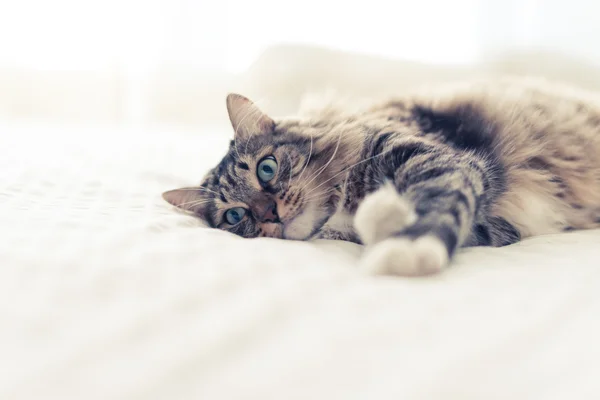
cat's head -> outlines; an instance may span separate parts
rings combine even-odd
[[[338,200],[339,188],[342,177],[340,173],[344,167],[344,153],[348,151],[348,145],[342,138],[342,132],[331,134],[335,129],[335,123],[321,120],[287,120],[276,121],[265,114],[253,103],[245,97],[231,93],[227,98],[227,108],[234,132],[234,137],[224,158],[204,178],[199,186],[171,190],[163,194],[164,199],[176,207],[192,213],[206,222],[209,226],[221,229],[249,238],[262,236],[301,240],[310,238],[331,216]]]

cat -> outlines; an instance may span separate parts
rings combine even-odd
[[[209,225],[247,238],[268,237],[297,240],[334,239],[363,243],[366,248],[360,264],[370,273],[409,276],[435,274],[445,269],[460,246],[503,246],[512,244],[526,237],[600,226],[600,100],[595,94],[534,78],[499,78],[443,86],[393,99],[351,114],[331,106],[301,117],[272,119],[245,96],[228,94],[226,103],[234,134],[227,153],[220,163],[206,175],[199,186],[172,190],[162,194],[166,201],[201,218]]]

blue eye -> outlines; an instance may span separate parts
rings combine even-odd
[[[237,224],[242,220],[246,213],[245,209],[241,207],[234,207],[236,208],[229,209],[225,214],[225,219],[227,223],[231,225],[235,225]]]
[[[273,156],[269,156],[260,161],[257,167],[257,175],[260,181],[264,183],[268,182],[273,179],[277,171],[278,164]]]

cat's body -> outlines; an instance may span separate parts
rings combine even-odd
[[[228,153],[219,166],[209,173],[200,187],[167,192],[164,197],[171,203],[195,213],[214,227],[219,227],[246,237],[267,236],[304,240],[314,238],[341,239],[364,243],[368,247],[363,262],[366,268],[375,272],[415,275],[437,272],[445,266],[457,247],[477,245],[501,246],[513,243],[524,237],[600,226],[600,101],[594,95],[541,81],[504,79],[453,86],[390,101],[362,112],[349,114],[329,108],[305,117],[273,121],[245,98],[235,95],[228,98],[230,116],[236,135]],[[226,213],[235,207],[244,209],[239,220]]]

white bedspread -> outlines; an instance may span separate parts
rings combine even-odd
[[[203,134],[173,132],[120,131],[108,128],[62,128],[0,125],[0,400],[13,399],[577,399],[600,399],[600,231],[590,231],[535,238],[509,247],[497,249],[478,248],[461,251],[451,269],[439,276],[421,279],[363,277],[355,267],[361,247],[343,242],[290,242],[266,239],[246,240],[204,228],[193,218],[173,212],[159,197],[162,191],[194,182],[223,154],[228,137],[212,129]]]

